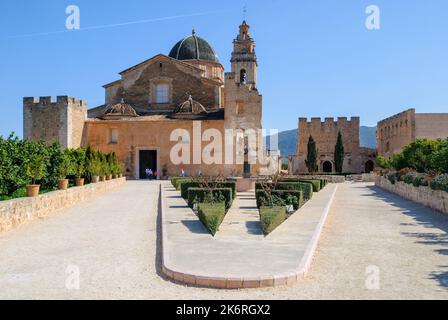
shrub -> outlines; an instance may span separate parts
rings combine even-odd
[[[220,226],[224,219],[226,212],[226,207],[225,203],[216,203],[212,204],[208,203],[198,203],[198,215],[200,220],[212,235],[215,236]]]
[[[181,183],[185,182],[198,181],[203,181],[203,179],[197,179],[185,177],[173,177],[172,179],[171,177],[171,182],[176,189],[176,190],[180,191],[181,189]]]
[[[236,182],[216,181],[212,181],[210,182],[203,179],[192,179],[187,181],[183,181],[180,183],[181,195],[184,199],[188,199],[188,189],[193,188],[217,189],[228,188],[232,189],[232,198],[235,199],[237,195],[236,188]]]
[[[256,192],[257,208],[265,207],[280,206],[286,207],[288,205],[293,205],[294,209],[297,210],[303,205],[303,192],[299,191],[289,190],[291,191],[283,190],[274,190],[270,191],[266,190],[258,190]]]
[[[277,206],[273,207],[261,207],[259,211],[260,213],[260,219],[261,225],[264,235],[268,235],[279,226],[286,220],[286,210],[284,206]]]
[[[226,209],[230,209],[232,205],[233,199],[232,194],[232,190],[229,188],[212,189],[198,188],[190,188],[188,191],[188,205],[193,209],[194,204],[205,203],[209,203],[213,204],[218,203],[225,203]]]
[[[100,176],[102,172],[102,167],[101,156],[99,152],[96,152],[88,148],[86,152],[86,156],[87,160],[86,169],[87,174],[90,178],[94,176]]]
[[[25,172],[28,179],[28,183],[35,184],[45,176],[46,172],[46,161],[45,157],[41,154],[36,154],[36,155],[30,158],[25,162],[24,167]]]
[[[313,188],[313,192],[319,192],[322,188],[322,184],[321,180],[299,180],[299,181],[304,183],[308,183],[312,184]]]
[[[311,183],[295,182],[279,182],[275,187],[271,184],[264,184],[259,182],[257,183],[256,184],[256,190],[264,190],[263,186],[267,186],[268,188],[277,190],[298,191],[302,191],[304,200],[305,201],[312,199],[313,193],[313,187]]]
[[[448,174],[442,174],[437,177],[431,182],[430,187],[434,190],[440,190],[448,192]]]
[[[391,183],[392,184],[394,185],[397,181],[397,176],[394,172],[393,174],[389,174],[387,177],[388,179]]]
[[[70,155],[72,166],[71,174],[72,174],[78,179],[83,177],[86,172],[86,149],[82,148],[78,149],[72,149],[68,151]]]
[[[59,144],[56,143],[48,147],[48,161],[47,165],[46,174],[42,180],[42,188],[48,190],[52,190],[56,189],[59,180],[65,179],[70,174],[71,170],[71,163],[70,158],[68,152],[62,150]]]

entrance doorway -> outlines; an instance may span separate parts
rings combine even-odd
[[[329,161],[325,161],[323,164],[323,172],[326,173],[332,173],[333,171],[332,163]]]
[[[150,169],[154,172],[158,172],[158,158],[157,151],[155,150],[143,150],[139,151],[139,179],[147,179],[146,170],[146,169]]]
[[[366,162],[365,167],[365,173],[369,174],[370,173],[374,170],[374,162],[371,160],[370,160]]]

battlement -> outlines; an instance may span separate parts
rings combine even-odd
[[[359,126],[360,122],[360,117],[351,117],[350,120],[346,117],[338,117],[336,121],[333,117],[328,117],[322,120],[322,118],[318,117],[313,117],[309,122],[307,118],[301,117],[303,118],[299,118],[299,127],[304,126],[318,126],[316,125],[324,126],[337,126],[341,125],[348,126]]]
[[[394,115],[388,118],[382,120],[378,122],[378,127],[383,126],[381,125],[387,124],[392,121],[398,120],[406,118],[407,115],[414,116],[416,112],[417,111],[413,108],[411,108],[404,111]]]
[[[30,108],[37,107],[49,107],[47,106],[56,107],[66,106],[87,108],[87,101],[83,100],[72,97],[66,96],[58,96],[54,98],[50,96],[46,96],[42,97],[23,97],[23,103],[24,107]]]

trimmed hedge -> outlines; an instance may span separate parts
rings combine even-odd
[[[224,219],[226,212],[226,208],[225,203],[216,203],[212,204],[208,203],[200,203],[198,206],[198,211],[199,219],[214,237],[218,230]]]
[[[181,184],[184,182],[197,182],[204,181],[204,179],[197,178],[181,177],[174,177],[170,179],[172,184],[176,189],[178,191],[182,190],[181,189]]]
[[[320,192],[320,191],[322,188],[322,181],[320,180],[299,180],[299,182],[308,183],[312,184],[313,188],[313,192]]]
[[[204,180],[197,180],[193,181],[181,181],[180,184],[181,195],[186,201],[188,198],[188,189],[193,188],[207,188]],[[237,189],[236,182],[209,182],[210,185],[215,186],[220,189],[224,188],[228,188],[232,189],[232,198],[235,199],[237,195]]]
[[[263,190],[257,190],[256,193],[257,208],[268,207],[272,205],[277,206],[282,206],[286,207],[288,205],[293,205],[294,209],[297,210],[302,206],[304,202],[303,197],[303,191],[287,190],[275,190],[271,191],[272,197],[272,203],[270,203],[269,195],[267,191]]]
[[[278,206],[274,207],[260,207],[260,219],[262,230],[265,236],[269,234],[279,226],[286,220],[286,208],[283,206]]]
[[[275,190],[285,190],[289,191],[293,190],[298,191],[302,191],[303,193],[303,197],[305,201],[312,199],[313,195],[313,187],[310,183],[298,182],[280,182],[276,185]],[[263,190],[263,184],[259,182],[257,183],[256,184],[256,190]],[[273,184],[267,184],[270,188]]]
[[[231,208],[233,200],[232,193],[232,188],[220,188],[209,190],[211,189],[197,188],[190,188],[188,191],[188,205],[193,209],[194,204],[207,203],[217,203],[224,202],[227,210]]]

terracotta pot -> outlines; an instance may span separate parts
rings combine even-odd
[[[58,189],[61,190],[67,190],[68,188],[69,180],[67,179],[62,179],[58,181]]]
[[[99,176],[92,176],[92,183],[98,183],[99,182],[100,178]]]
[[[106,178],[105,176],[100,176],[99,180],[100,178],[100,180],[98,181],[103,182],[107,179]]]
[[[106,178],[107,182],[108,181],[112,180],[112,175],[107,175]]]
[[[40,185],[27,185],[26,187],[27,197],[35,197],[39,195],[40,187]]]
[[[81,187],[84,186],[85,179],[83,178],[78,178],[80,179],[75,179],[75,182],[77,187]]]

